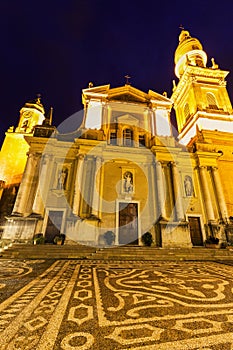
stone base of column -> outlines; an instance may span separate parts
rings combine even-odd
[[[38,219],[34,218],[25,218],[18,216],[12,217],[12,216],[7,218],[8,220],[4,228],[3,234],[2,237],[4,239],[9,239],[14,240],[20,242],[32,242],[32,241],[35,231]]]
[[[225,226],[226,238],[229,245],[233,245],[233,224],[231,223],[226,225]]]
[[[163,223],[164,221],[165,225],[169,220],[166,216],[160,215],[156,222],[157,223]]]
[[[223,223],[212,220],[208,222],[207,228],[208,232],[208,236],[213,237],[215,237],[219,239],[219,245],[220,247],[223,242],[223,244],[227,242],[227,238],[226,227],[228,226]]]
[[[192,248],[192,245],[188,222],[184,222],[177,224],[177,222],[160,222],[161,235],[162,247],[165,248]]]
[[[42,215],[38,213],[33,212],[27,217],[30,218],[34,218],[39,220],[44,218],[43,217]]]
[[[227,243],[227,239],[226,226],[224,225],[220,225],[219,231],[218,233],[219,243],[220,247],[225,245]]]
[[[23,214],[18,212],[12,212],[9,217],[9,218],[18,217],[23,217]]]
[[[218,225],[217,221],[213,220],[209,220],[207,225],[208,235],[208,236],[212,236],[217,237],[218,232],[219,228],[219,223]]]

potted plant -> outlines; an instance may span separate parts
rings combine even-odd
[[[227,247],[228,250],[233,250],[233,242],[228,242]]]
[[[62,236],[61,235],[57,235],[56,237],[55,235],[54,242],[56,245],[62,245],[63,241]]]
[[[108,246],[109,245],[110,247],[115,240],[115,233],[112,231],[106,231],[104,234],[104,239]]]
[[[43,235],[42,233],[38,233],[37,235],[36,233],[33,239],[33,243],[36,245],[40,244],[44,244],[45,240]]]
[[[219,238],[213,236],[209,236],[205,241],[205,247],[210,248],[218,248],[219,246]]]
[[[152,234],[149,232],[147,232],[143,234],[142,239],[142,243],[146,246],[151,246],[153,242]]]

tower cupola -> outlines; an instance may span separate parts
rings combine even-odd
[[[175,52],[175,59],[174,57],[175,65],[175,73],[178,78],[180,78],[188,65],[204,67],[206,67],[207,60],[207,56],[205,52],[203,50],[202,45],[198,39],[196,38],[191,37],[189,32],[185,30],[182,30],[179,36],[179,44]]]
[[[41,96],[38,94],[37,98],[29,101],[24,104],[20,111],[20,118],[18,126],[15,131],[21,133],[30,133],[32,132],[35,125],[42,125],[43,122],[45,118],[44,113],[45,115],[45,112],[44,107],[41,101]]]

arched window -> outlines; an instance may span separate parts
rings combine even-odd
[[[213,109],[218,109],[218,107],[216,99],[214,94],[209,92],[206,94],[207,98],[208,108]]]
[[[184,111],[185,119],[186,121],[190,116],[190,112],[189,105],[187,102],[184,107]]]
[[[133,145],[133,131],[131,129],[127,128],[123,130],[123,144],[124,146],[128,146],[129,147]]]
[[[197,56],[195,61],[197,66],[202,67],[204,67],[203,61],[202,57],[198,56]]]

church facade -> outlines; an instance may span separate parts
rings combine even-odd
[[[82,94],[84,107],[83,120],[78,129],[68,133],[59,131],[51,125],[51,118],[39,118],[27,134],[23,129],[23,142],[28,152],[24,155],[26,164],[21,172],[20,185],[11,211],[4,226],[3,239],[32,240],[36,233],[42,233],[47,243],[53,243],[55,237],[61,233],[65,234],[67,243],[71,242],[99,246],[105,246],[105,234],[110,231],[114,233],[113,245],[137,244],[141,246],[143,233],[148,232],[152,234],[154,245],[160,247],[183,247],[202,246],[208,237],[217,237],[221,243],[232,242],[233,186],[229,179],[233,173],[232,137],[233,133],[233,112],[225,81],[228,72],[221,70],[212,58],[212,67],[207,67],[207,57],[199,40],[190,36],[188,31],[182,30],[175,56],[175,71],[178,81],[173,87],[173,92],[170,98],[150,90],[146,93],[128,84],[113,89],[110,85],[96,86],[90,85]],[[171,111],[174,106],[179,136],[175,139],[171,120]],[[13,138],[22,132],[20,126],[15,131],[11,130]],[[30,106],[35,112],[39,100]],[[9,187],[12,179],[3,179]],[[69,124],[73,121],[69,119],[63,122]],[[28,118],[26,128],[31,123]]]

